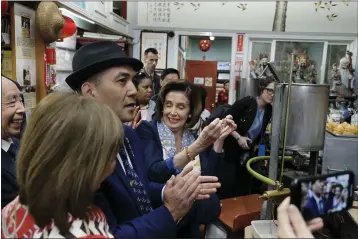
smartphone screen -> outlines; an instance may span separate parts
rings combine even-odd
[[[293,187],[291,191],[292,201],[301,211],[303,216],[306,218],[310,218],[319,217],[331,213],[338,212],[349,209],[352,205],[353,199],[353,194],[354,174],[349,171],[342,172],[328,175],[323,175],[298,179]]]

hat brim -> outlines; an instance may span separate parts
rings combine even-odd
[[[143,68],[143,63],[139,60],[135,58],[126,57],[122,57],[120,58],[114,58],[103,61],[100,61],[93,64],[87,66],[70,74],[65,80],[68,85],[74,90],[78,90],[87,79],[95,74],[114,66],[128,66],[133,68],[133,70],[137,72]]]

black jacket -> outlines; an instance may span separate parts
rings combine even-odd
[[[17,182],[16,169],[16,159],[15,159],[11,156],[9,152],[5,152],[2,148],[1,153],[1,204],[1,208],[3,208],[17,197],[19,193],[19,186]],[[17,138],[12,138],[13,142],[13,144],[19,145],[19,142]]]
[[[225,112],[224,117],[228,115],[232,115],[233,119],[237,126],[237,132],[242,136],[247,136],[248,131],[252,125],[255,119],[257,111],[257,100],[253,97],[249,96],[237,101]],[[224,147],[226,154],[225,153],[227,161],[232,158],[237,158],[237,152],[242,150],[238,145],[237,141],[230,135],[225,141]],[[266,105],[265,110],[264,117],[263,115],[262,130],[264,131],[271,119],[272,115],[272,105]],[[261,137],[258,137],[254,143],[256,145],[260,141]],[[235,154],[229,154],[233,152]]]
[[[215,175],[218,176],[222,186],[218,190],[217,194],[220,199],[228,198],[247,195],[253,193],[258,186],[255,181],[252,181],[252,176],[246,171],[246,166],[240,164],[240,155],[244,152],[239,146],[236,140],[230,135],[225,139],[224,146],[224,159],[217,164]],[[256,116],[257,108],[257,103],[255,98],[249,96],[235,102],[230,108],[226,110],[222,118],[229,114],[233,116],[233,119],[237,125],[237,132],[243,136],[247,136],[247,133],[253,123]],[[262,130],[265,130],[272,116],[272,105],[267,105],[264,112]],[[256,144],[260,141],[260,137],[253,143]]]

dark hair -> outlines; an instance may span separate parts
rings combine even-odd
[[[156,55],[158,55],[158,53],[157,49],[153,48],[147,48],[144,53],[146,55],[148,55],[148,53],[152,53]]]
[[[136,87],[137,89],[142,80],[146,79],[150,79],[151,81],[151,77],[149,75],[142,71],[138,72],[134,77],[134,84]]]
[[[205,109],[205,104],[207,96],[207,90],[205,89],[206,88],[200,85],[197,85],[198,91],[198,97],[201,103],[202,109],[202,110]]]
[[[178,78],[180,78],[180,76],[179,71],[173,68],[168,68],[164,70],[163,70],[161,74],[161,80],[164,80],[165,77],[170,74],[177,74]]]
[[[195,91],[193,86],[195,86],[189,82],[185,80],[179,80],[181,81],[176,81],[170,82],[163,87],[160,92],[159,97],[156,103],[156,107],[155,114],[153,118],[154,119],[158,121],[160,121],[163,115],[164,103],[166,97],[168,93],[173,92],[184,92],[187,97],[188,98],[190,107],[189,114],[193,116],[194,112],[195,112],[195,107],[196,107],[194,103],[196,100]],[[189,117],[187,123],[186,127],[189,128],[195,125],[196,121],[192,116],[190,119]]]
[[[269,76],[267,77],[259,80],[259,82],[257,88],[257,95],[260,96],[268,85],[274,82],[275,82],[274,78]]]
[[[337,184],[333,186],[334,190],[338,187],[340,188],[340,191],[343,191],[343,186],[341,184]]]
[[[228,81],[224,81],[223,83],[223,87],[224,86],[229,83],[231,82]]]

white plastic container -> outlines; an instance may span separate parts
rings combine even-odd
[[[264,239],[271,238],[277,238],[277,226],[276,227],[275,223],[277,224],[277,221],[269,220],[255,220],[257,221],[252,221],[251,223],[253,230],[254,238],[260,238]]]

